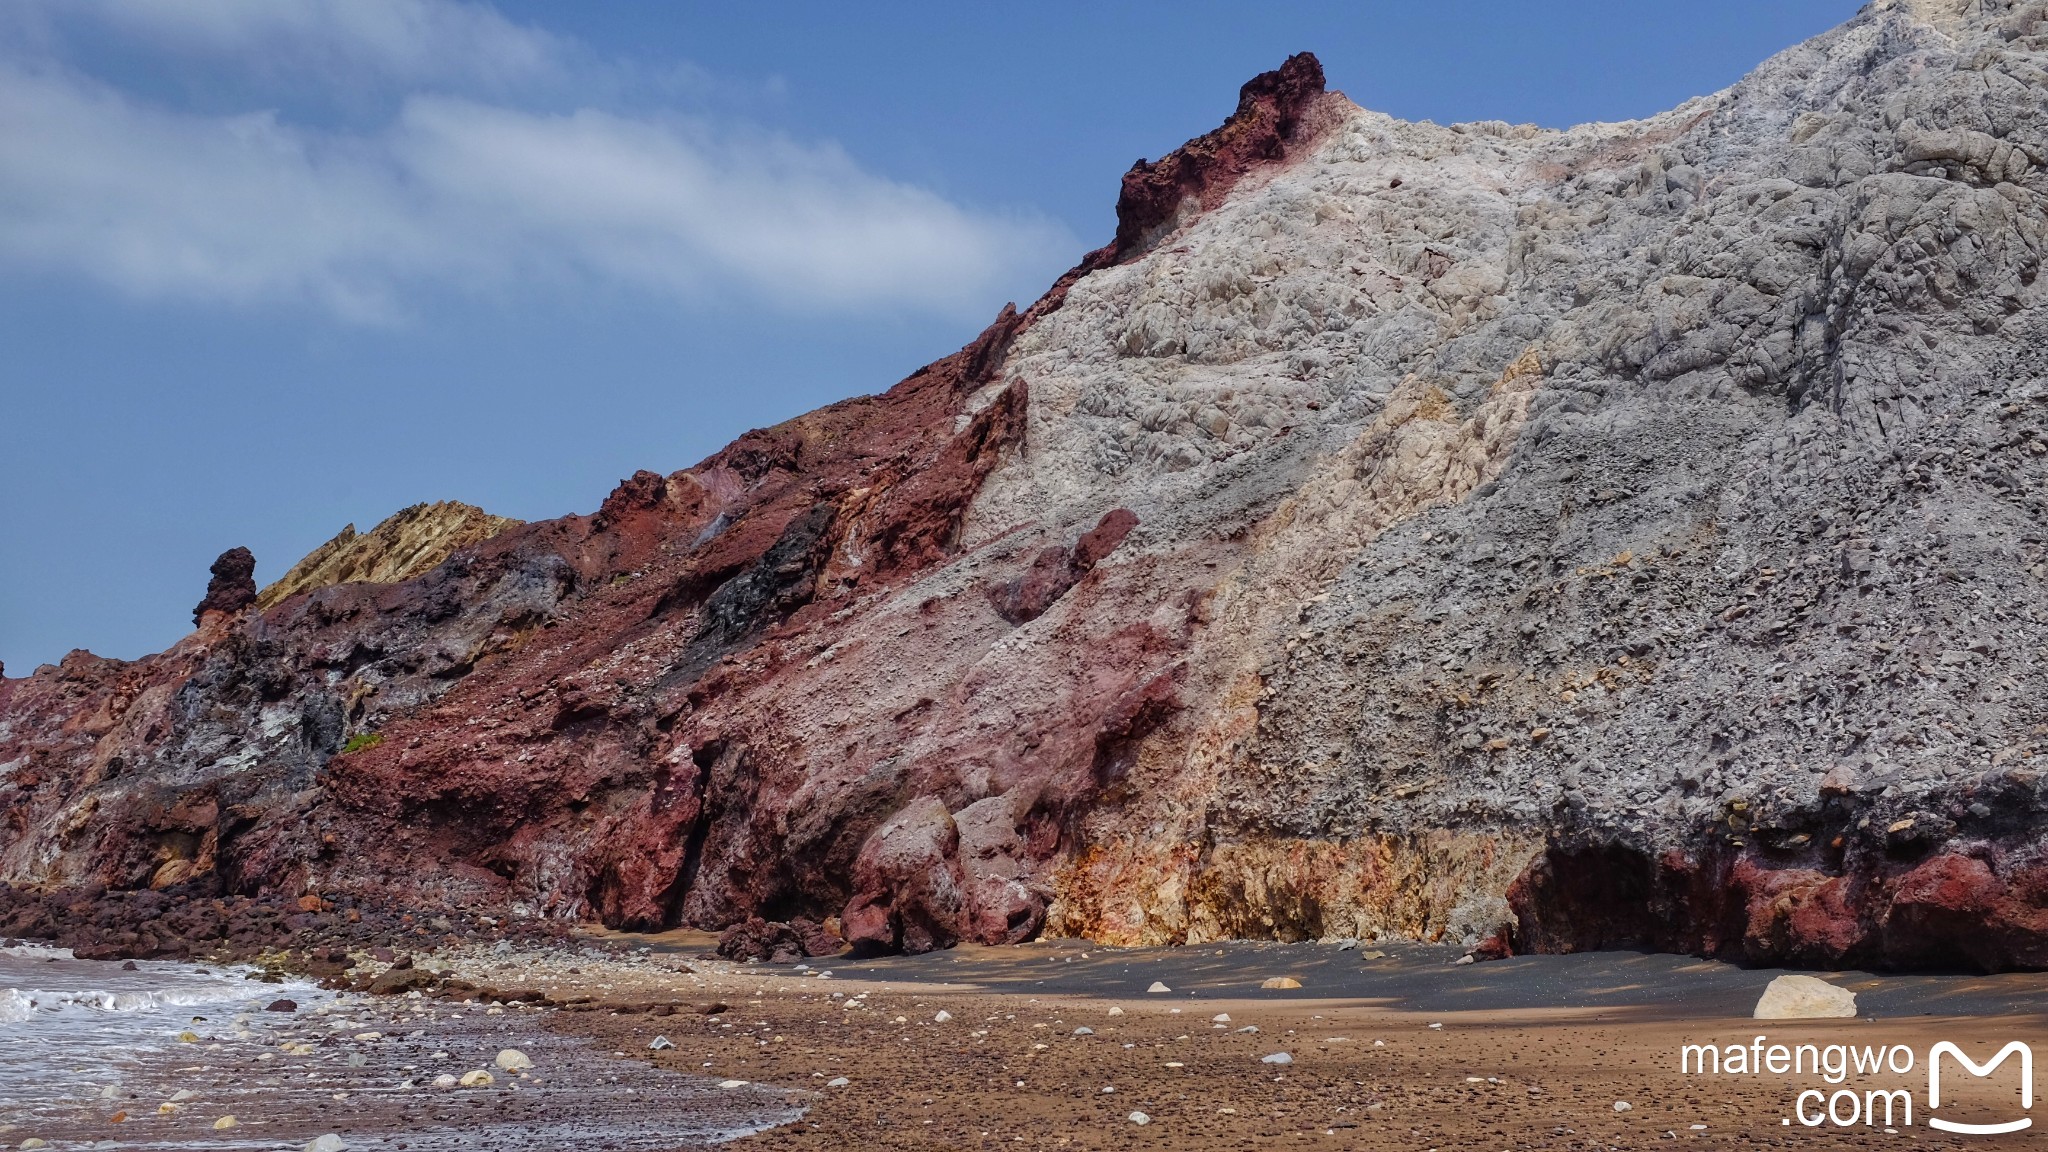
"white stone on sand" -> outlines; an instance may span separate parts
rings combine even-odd
[[[1767,987],[1754,1009],[1754,1019],[1848,1018],[1857,1016],[1856,997],[1852,992],[1811,976],[1789,974],[1776,977]]]

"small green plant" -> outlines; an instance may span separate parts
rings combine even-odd
[[[358,733],[348,739],[342,750],[342,754],[350,754],[379,746],[383,741],[382,735],[378,733]]]

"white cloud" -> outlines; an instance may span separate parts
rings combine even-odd
[[[575,72],[574,47],[475,6],[414,0],[337,0],[292,5],[261,0],[201,0],[169,6],[142,0],[91,0],[89,14],[112,27],[169,47],[273,66],[300,59],[309,76],[376,78],[402,87],[395,115],[349,128],[292,123],[273,110],[214,116],[153,103],[59,59],[57,50],[0,64],[0,268],[78,274],[139,296],[236,302],[305,299],[359,321],[397,317],[412,291],[447,285],[483,290],[587,278],[695,300],[736,293],[786,309],[985,311],[992,291],[1058,267],[1077,247],[1066,230],[1037,217],[976,211],[865,170],[838,148],[660,110],[537,111],[504,94],[530,82],[555,84]]]
[[[579,45],[540,29],[514,23],[486,5],[446,0],[107,0],[26,0],[40,19],[60,32],[71,28],[98,40],[113,40],[160,55],[223,62],[257,77],[286,79],[297,85],[431,84],[504,89],[557,81],[593,63]]]

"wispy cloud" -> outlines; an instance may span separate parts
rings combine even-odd
[[[584,106],[575,90],[607,88],[605,68],[574,42],[511,23],[489,8],[440,0],[197,0],[170,6],[143,0],[83,0],[41,11],[37,30],[0,58],[0,269],[80,275],[138,296],[230,302],[305,300],[357,321],[401,317],[414,293],[448,285],[478,290],[591,279],[695,301],[736,295],[790,311],[980,310],[998,287],[1056,267],[1077,247],[1066,230],[1038,216],[966,207],[865,169],[838,148],[662,106],[621,103],[615,87]],[[153,99],[68,48],[67,29],[82,24],[167,60],[329,90],[379,88],[394,94],[385,112],[331,122],[258,105],[227,115]]]

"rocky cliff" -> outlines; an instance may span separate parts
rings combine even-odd
[[[1640,945],[1799,965],[2048,965],[2048,678],[2032,655],[2048,637],[2048,315],[2038,274],[2048,215],[2048,4],[1883,0],[1725,91],[1644,121],[1568,129],[1396,122],[1328,92],[1311,56],[1251,81],[1222,128],[1124,177],[1116,234],[1034,304],[890,389],[751,433],[692,469],[627,479],[593,515],[504,528],[395,583],[333,583],[202,615],[200,630],[166,653],[127,664],[82,654],[0,685],[0,878],[22,885],[337,894],[649,926],[831,920],[856,947],[913,949],[1062,932],[1121,942],[1394,934],[1534,950]],[[755,923],[753,939],[817,937]]]

